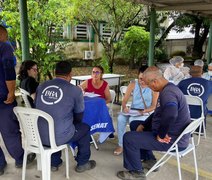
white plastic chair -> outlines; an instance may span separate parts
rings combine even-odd
[[[28,99],[28,96],[30,96],[29,92],[28,92],[25,90],[21,88],[19,88],[20,90],[21,95],[23,100],[24,100],[25,106],[25,107],[30,108],[32,108],[30,103]],[[75,151],[70,145],[70,149],[74,157],[75,157]]]
[[[202,119],[202,123],[199,128],[199,132],[197,132],[198,136],[198,140],[196,145],[199,145],[202,132],[201,134],[201,131],[203,127],[203,132],[205,139],[206,137],[206,132],[205,123],[204,108],[203,104],[202,99],[196,96],[185,95],[187,103],[187,104],[193,106],[191,105],[200,106],[201,108],[201,115],[200,117],[196,119],[197,118],[191,118],[192,121],[196,120],[200,118]]]
[[[127,86],[121,86],[120,89],[121,94],[122,98],[122,101],[127,90]],[[128,101],[126,105],[127,107],[131,107],[132,102]],[[122,110],[122,105],[121,107],[121,112]]]
[[[165,153],[146,174],[147,177],[151,172],[152,172],[158,168],[163,165],[173,156],[175,156],[177,160],[179,180],[182,180],[182,177],[180,163],[180,158],[184,157],[186,155],[190,152],[193,151],[193,153],[195,169],[196,180],[198,180],[198,170],[197,165],[196,154],[195,149],[196,147],[194,143],[194,139],[192,135],[195,130],[202,124],[202,119],[200,118],[195,121],[192,121],[185,129],[173,144],[167,151],[168,152],[163,152]],[[185,150],[181,151],[178,150],[178,143],[181,138],[187,134],[191,134],[190,141],[189,145],[188,146]]]
[[[66,178],[69,179],[69,163],[68,146],[67,144],[63,145],[57,146],[55,141],[54,122],[52,117],[48,114],[40,110],[31,108],[21,107],[14,107],[14,112],[16,115],[20,124],[24,137],[24,150],[25,148],[24,155],[22,173],[22,180],[25,180],[26,172],[27,154],[31,152],[36,153],[37,158],[38,170],[42,169],[42,179],[45,180],[50,180],[51,178],[51,154],[65,149],[66,174]],[[49,132],[50,147],[43,146],[40,137],[38,127],[38,117],[42,117],[48,122]]]
[[[123,99],[125,92],[126,94],[127,87],[128,86],[121,86],[120,89],[121,95]]]
[[[31,105],[28,99],[28,95],[30,97],[29,91],[28,93],[26,90],[25,90],[21,88],[19,88],[20,90],[21,95],[26,107],[29,108],[31,108]]]
[[[116,94],[117,93],[113,90],[108,90],[110,91],[111,99],[111,103],[109,105],[109,112],[113,120],[113,105],[115,100]]]

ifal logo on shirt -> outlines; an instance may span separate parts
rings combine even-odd
[[[189,85],[187,89],[187,91],[188,95],[195,96],[199,96],[200,97],[204,94],[205,90],[203,86],[201,84],[197,83],[193,83]]]
[[[41,99],[44,104],[51,105],[58,103],[62,99],[63,95],[63,93],[62,89],[57,86],[53,85],[51,86],[49,86],[45,88],[42,92],[41,97]]]

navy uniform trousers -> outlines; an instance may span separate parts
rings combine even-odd
[[[66,144],[70,144],[74,143],[78,148],[78,150],[77,155],[75,159],[77,162],[77,164],[78,166],[86,164],[89,160],[91,154],[90,147],[90,126],[84,123],[77,123],[79,124],[75,124],[75,133],[68,143]],[[59,165],[62,161],[60,157],[61,157],[61,151],[60,151],[53,154],[52,153],[51,162],[51,166],[55,166],[55,167]]]
[[[7,150],[11,156],[15,159],[16,164],[22,164],[24,151],[22,147],[21,139],[21,135],[20,130],[19,123],[13,111],[13,108],[18,104],[15,102],[11,104],[8,104],[0,103],[0,132]],[[0,167],[4,166],[6,162],[4,154],[0,146]]]
[[[171,144],[160,143],[156,138],[151,131],[147,131],[141,132],[132,131],[130,132],[125,133],[123,140],[123,151],[124,163],[124,167],[130,171],[135,170],[135,171],[139,171],[143,170],[141,159],[144,160],[155,160],[155,158],[152,152],[152,150],[161,151],[167,151],[170,147],[173,144],[169,143]]]

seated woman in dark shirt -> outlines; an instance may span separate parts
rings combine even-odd
[[[39,84],[36,80],[38,73],[38,69],[37,64],[36,62],[31,60],[27,60],[22,63],[20,68],[19,70],[19,74],[18,78],[20,81],[20,88],[21,88],[25,90],[30,93],[31,99],[30,97],[28,98],[32,107],[34,107],[33,101],[35,97],[36,90]]]

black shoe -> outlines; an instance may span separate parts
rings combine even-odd
[[[109,139],[115,139],[115,137],[113,133],[112,133],[109,135]]]
[[[76,166],[75,171],[79,173],[81,173],[87,170],[94,169],[96,165],[96,162],[93,160],[89,160],[86,164],[78,166]]]
[[[155,160],[144,160],[142,163],[143,168],[149,170],[153,167],[156,162],[157,164],[157,161]],[[157,168],[152,172],[156,172],[159,171],[159,167]]]
[[[123,180],[146,180],[146,176],[144,172],[142,171],[120,171],[117,173],[117,177]]]
[[[0,168],[0,176],[4,174],[4,171],[7,165],[6,161],[5,164],[1,167]]]
[[[51,171],[53,172],[58,171],[59,167],[62,165],[62,161],[58,166],[51,166]]]
[[[36,156],[36,154],[35,153],[31,153],[27,155],[27,164],[29,164],[33,162]],[[21,164],[15,163],[15,167],[18,168],[22,168],[23,164],[22,162]]]

